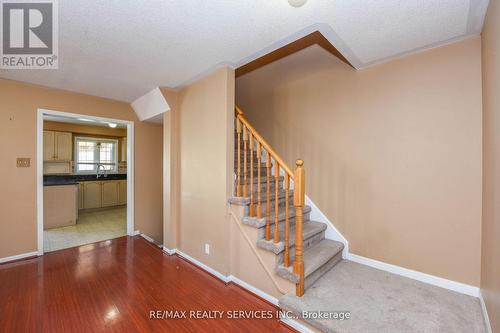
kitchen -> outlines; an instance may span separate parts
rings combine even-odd
[[[43,235],[44,252],[48,252],[97,242],[127,235],[127,129],[125,125],[88,119],[46,115],[43,124],[43,194],[44,198]]]

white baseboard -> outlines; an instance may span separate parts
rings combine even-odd
[[[349,253],[346,259],[378,269],[426,283],[475,297],[479,297],[479,288],[477,287],[454,281],[435,276],[394,265],[372,259]]]
[[[479,291],[479,297],[484,319],[487,332],[488,333],[492,333],[492,329],[491,324],[486,306],[483,296],[481,291]]]
[[[35,252],[30,252],[12,256],[1,258],[0,259],[0,263],[6,263],[12,261],[18,260],[30,257],[38,256],[38,251],[33,251]]]
[[[227,276],[204,264],[188,255],[177,249],[170,249],[164,246],[163,247],[163,251],[169,255],[177,254],[202,269],[206,271],[215,276],[221,280],[226,283],[232,282],[238,285],[252,293],[266,300],[272,304],[279,307],[278,299],[272,296],[236,277],[232,275]],[[302,333],[314,333],[314,332],[299,322],[291,319],[285,318],[280,318],[281,321],[291,327]]]
[[[140,230],[136,230],[133,232],[133,236],[141,235],[140,234]]]
[[[155,244],[155,242],[152,238],[147,235],[141,233],[140,236],[142,237],[151,243]]]
[[[177,249],[173,248],[175,249],[170,249],[165,246],[163,246],[163,251],[169,255],[174,255],[177,251]]]
[[[240,286],[254,294],[266,300],[272,304],[276,306],[278,306],[278,299],[266,293],[259,289],[232,275],[228,276],[228,280]]]
[[[203,263],[188,255],[177,249],[169,249],[165,247],[163,247],[163,251],[170,255],[175,254],[175,253],[199,267],[213,275],[221,280],[226,283],[230,281],[228,276],[227,276],[223,274]]]

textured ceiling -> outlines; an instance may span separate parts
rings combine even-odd
[[[59,70],[1,70],[0,77],[33,83],[130,102],[158,86],[175,88],[191,82],[219,66],[226,64],[237,67],[309,33],[318,30],[358,69],[396,57],[470,36],[478,35],[481,31],[488,0],[310,0],[301,8],[291,8],[286,0],[150,0],[146,1],[128,0],[59,0]]]

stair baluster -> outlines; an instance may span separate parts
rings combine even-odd
[[[262,218],[262,214],[261,195],[261,160],[262,154],[261,145],[259,141],[257,141],[257,159],[258,163],[257,182],[257,218],[260,219]]]
[[[242,124],[239,119],[236,119],[237,142],[237,197],[241,197],[242,194],[241,189],[241,130]]]
[[[280,167],[278,162],[276,160],[275,162],[274,174],[275,182],[275,210],[274,231],[274,243],[278,243],[279,241],[279,232],[278,228],[279,218],[279,184],[278,186],[279,180],[279,171]],[[285,201],[289,200],[285,197]]]
[[[271,157],[270,153],[266,148],[266,179],[267,183],[266,188],[266,194],[267,198],[266,203],[266,240],[270,240],[271,239],[270,216],[271,205],[270,204],[270,193],[271,189],[270,188],[271,182],[270,177],[271,161]]]
[[[247,130],[246,126],[243,126],[243,149],[244,159],[243,163],[244,171],[243,170],[244,176],[243,193],[243,197],[247,197],[248,196],[247,187],[248,172],[247,161],[247,147],[248,139]]]
[[[249,216],[254,218],[255,214],[254,202],[253,177],[254,172],[253,165],[254,161],[253,156],[253,141],[254,141],[252,133],[248,130],[249,143],[250,163],[250,195]]]
[[[289,244],[289,200],[285,200],[285,244],[284,263],[285,267],[289,267],[290,265]],[[289,194],[290,176],[287,174],[285,174],[284,186],[285,188],[285,197],[288,198]]]

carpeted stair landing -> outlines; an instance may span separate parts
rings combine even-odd
[[[297,297],[293,294],[284,295],[279,301],[280,307],[297,315],[305,311],[315,312],[320,311],[349,311],[350,319],[343,320],[333,319],[304,319],[304,321],[325,332],[378,333],[485,333],[486,331],[480,304],[478,299],[397,275],[345,260],[342,260],[312,285],[302,297]]]

